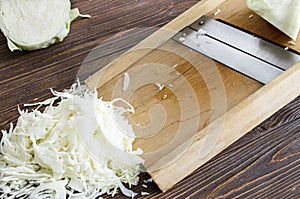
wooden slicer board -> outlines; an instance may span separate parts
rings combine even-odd
[[[153,34],[129,51],[86,80],[87,85],[91,88],[97,88],[99,95],[108,100],[117,97],[121,97],[129,101],[135,109],[135,113],[128,116],[133,124],[134,130],[138,132],[134,147],[141,147],[144,151],[145,167],[161,190],[165,191],[171,187],[243,136],[252,129],[295,98],[300,94],[300,63],[296,64],[268,84],[263,85],[219,63],[213,61],[177,43],[171,39],[173,35],[202,16],[206,15],[217,18],[266,38],[282,45],[288,45],[289,39],[246,7],[246,2],[238,0],[203,0]],[[123,78],[126,71],[130,78],[128,90],[122,91]],[[299,38],[297,44],[290,47],[299,52],[300,50]],[[219,15],[213,16],[217,9],[220,9]],[[158,83],[164,85],[160,92]]]

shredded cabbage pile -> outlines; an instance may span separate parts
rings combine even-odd
[[[119,188],[127,197],[133,197],[137,194],[126,188],[122,183],[127,183],[129,187],[138,183],[138,176],[143,168],[143,160],[136,155],[142,151],[133,151],[132,144],[135,138],[132,128],[123,115],[134,110],[129,104],[121,99],[116,99],[112,101],[105,101],[97,98],[97,91],[91,91],[79,84],[74,84],[70,89],[62,92],[52,91],[55,96],[43,102],[24,106],[39,106],[32,111],[19,110],[20,114],[16,126],[11,125],[9,131],[2,131],[3,136],[0,146],[0,198],[53,198],[60,199],[67,198],[74,199],[95,198],[105,193],[114,195]],[[117,102],[121,102],[129,108],[113,105]],[[47,107],[43,112],[38,109],[42,107]]]

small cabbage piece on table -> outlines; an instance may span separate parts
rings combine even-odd
[[[34,50],[48,47],[50,45],[63,40],[68,35],[70,28],[70,24],[77,16],[86,17],[91,17],[88,15],[81,15],[77,8],[71,10],[71,4],[69,0],[0,0],[0,29],[7,39],[8,46],[11,51],[18,50]]]
[[[132,144],[135,138],[132,126],[128,122],[124,115],[134,111],[132,106],[122,99],[115,99],[111,101],[105,101],[97,98],[97,91],[90,91],[84,86],[73,85],[70,90],[59,92],[53,92],[55,96],[39,103],[33,104],[38,107],[32,111],[20,110],[20,115],[15,127],[11,126],[9,131],[2,131],[3,137],[0,143],[0,198],[38,198],[77,199],[94,198],[105,193],[113,195],[120,189],[125,196],[132,197],[137,194],[125,187],[124,183],[130,187],[138,183],[138,175],[143,169],[143,160],[137,155],[141,150],[133,151]],[[115,106],[116,102],[125,104],[123,106]],[[39,111],[41,106],[46,107],[43,112]]]
[[[298,0],[247,0],[247,5],[248,7],[277,28],[294,40],[296,40],[300,27],[300,1]]]

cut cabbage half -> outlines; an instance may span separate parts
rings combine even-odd
[[[300,1],[298,0],[247,0],[247,6],[263,18],[283,32],[287,35],[295,41],[299,32],[300,24]]]
[[[70,28],[70,24],[77,16],[88,17],[90,15],[80,15],[78,9],[71,10],[71,4],[69,0],[0,0],[0,28],[7,39],[9,49],[12,51],[17,50],[34,50],[47,47],[52,44],[63,40],[68,35]]]

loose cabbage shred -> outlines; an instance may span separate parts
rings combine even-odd
[[[2,131],[3,137],[0,144],[0,198],[51,198],[60,199],[67,198],[74,199],[95,198],[106,193],[113,195],[120,189],[125,196],[133,197],[137,194],[126,188],[123,183],[129,186],[138,184],[138,176],[143,168],[143,161],[137,154],[141,154],[141,150],[133,151],[132,146],[135,137],[132,127],[123,115],[134,111],[130,104],[120,98],[112,101],[105,101],[97,98],[97,91],[89,91],[86,86],[76,83],[68,90],[61,92],[52,91],[55,96],[42,102],[24,106],[38,106],[32,111],[19,109],[20,115],[15,127],[11,126],[8,131]],[[117,101],[127,107],[116,106]],[[46,107],[44,111],[40,111],[41,107]]]

